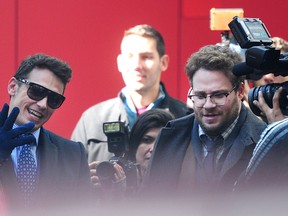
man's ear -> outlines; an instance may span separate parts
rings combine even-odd
[[[168,67],[169,63],[169,56],[166,54],[162,56],[160,60],[161,62],[161,69],[162,71],[166,71]]]
[[[119,54],[117,57],[117,61],[118,71],[122,73],[124,71],[123,58],[122,54]]]
[[[245,87],[243,82],[240,83],[242,84],[240,84],[238,89],[237,92],[238,97],[242,100],[244,98],[245,92]]]
[[[18,87],[17,81],[15,77],[12,77],[8,82],[8,93],[10,96],[14,96],[15,95],[17,90],[19,86]]]

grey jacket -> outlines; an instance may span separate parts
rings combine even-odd
[[[33,202],[33,210],[51,207],[57,207],[72,206],[77,203],[81,202],[85,199],[89,200],[91,188],[88,163],[86,159],[85,150],[81,143],[77,143],[67,139],[65,139],[45,129],[41,128],[37,149],[38,165],[38,179],[37,188]],[[0,168],[0,178],[9,210],[11,209],[16,210],[21,209],[23,203],[18,188],[17,180],[13,165],[12,159],[10,157]]]

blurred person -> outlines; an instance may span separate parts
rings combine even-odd
[[[243,77],[236,77],[232,72],[233,66],[241,62],[241,57],[237,53],[226,47],[214,45],[203,46],[198,52],[191,55],[186,65],[185,70],[190,80],[191,90],[187,96],[193,101],[194,113],[185,117],[176,119],[169,122],[161,131],[154,148],[144,185],[147,190],[153,193],[172,191],[178,191],[194,195],[191,191],[203,193],[232,191],[234,183],[243,170],[245,170],[252,155],[253,150],[260,137],[261,132],[265,129],[266,124],[255,116],[242,102],[244,95],[244,88]]]
[[[83,145],[63,138],[43,128],[43,126],[50,118],[56,110],[61,106],[65,99],[64,92],[67,84],[71,78],[72,71],[69,65],[65,62],[56,58],[41,54],[37,54],[28,57],[22,61],[18,69],[12,78],[8,81],[8,93],[10,97],[10,105],[6,104],[2,108],[0,116],[0,126],[1,154],[0,179],[5,197],[9,213],[15,211],[17,215],[23,213],[23,209],[31,213],[35,213],[39,211],[46,211],[59,209],[78,203],[90,193],[90,188],[89,169],[85,152]]]
[[[122,75],[123,80],[126,86],[120,91],[117,97],[99,103],[91,107],[84,112],[80,118],[71,136],[72,140],[82,142],[86,148],[89,163],[96,161],[108,161],[114,154],[108,151],[107,138],[103,131],[103,122],[109,122],[120,121],[125,123],[130,130],[135,122],[137,117],[145,111],[156,108],[164,109],[168,110],[177,117],[185,116],[187,111],[186,104],[169,96],[165,89],[164,84],[160,82],[162,72],[167,70],[169,62],[169,57],[165,51],[165,46],[163,38],[159,32],[154,28],[148,25],[137,25],[124,32],[124,36],[121,43],[121,52],[118,56],[117,60],[118,68]]]

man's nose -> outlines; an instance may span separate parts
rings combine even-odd
[[[42,99],[38,101],[37,100],[37,104],[38,106],[47,108],[48,104],[47,105],[48,101],[48,96],[47,96]]]
[[[139,56],[132,56],[134,57],[130,59],[131,61],[131,66],[136,70],[137,69],[141,69],[142,68],[142,64],[141,60]]]
[[[214,107],[217,105],[212,101],[210,96],[207,96],[203,107],[205,108],[209,108]]]

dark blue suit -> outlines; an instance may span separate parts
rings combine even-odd
[[[91,188],[89,173],[89,169],[84,147],[81,143],[77,143],[61,137],[45,129],[41,128],[37,149],[38,167],[38,187],[33,200],[32,209],[45,206],[57,205],[58,206],[71,205],[72,202],[83,201],[83,197],[88,199],[87,195],[88,195]],[[12,160],[9,158],[0,168],[0,177],[3,188],[9,207],[14,210],[21,207],[22,200],[19,192],[15,173]]]

